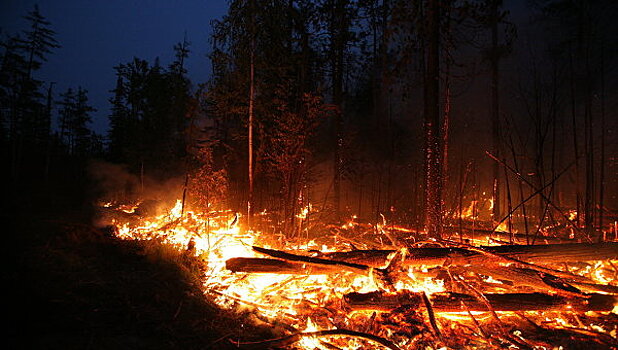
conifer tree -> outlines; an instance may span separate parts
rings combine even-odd
[[[61,94],[62,100],[58,103],[62,106],[59,112],[60,116],[60,134],[61,140],[66,148],[68,154],[82,156],[87,155],[91,147],[93,133],[89,129],[87,124],[91,122],[91,113],[96,110],[88,103],[88,91],[79,86],[76,92],[71,87],[65,92]]]
[[[47,145],[50,130],[49,125],[48,112],[44,100],[44,95],[41,90],[43,83],[33,77],[33,73],[40,68],[54,48],[59,48],[58,44],[54,37],[55,32],[50,28],[50,24],[36,6],[24,18],[29,22],[29,28],[23,31],[23,35],[12,35],[3,42],[4,50],[0,67],[0,99],[3,123],[8,125],[9,157],[10,161],[12,178],[16,181],[20,178],[20,172],[26,162],[34,164],[39,163],[35,158],[40,154],[39,150]]]

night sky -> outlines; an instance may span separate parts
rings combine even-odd
[[[173,60],[173,45],[182,41],[185,33],[191,44],[191,53],[187,62],[188,75],[195,84],[206,81],[210,73],[210,63],[206,56],[210,50],[211,21],[221,17],[227,10],[228,0],[87,0],[2,0],[0,4],[0,27],[3,35],[16,33],[26,28],[28,22],[23,18],[37,3],[42,14],[51,22],[51,26],[61,47],[48,57],[48,62],[35,74],[37,78],[46,82],[56,82],[54,93],[56,98],[69,87],[81,86],[89,91],[90,103],[99,110],[93,114],[93,128],[99,133],[105,133],[108,123],[110,90],[115,86],[114,66],[128,62],[135,56],[153,63],[158,56],[164,66]]]

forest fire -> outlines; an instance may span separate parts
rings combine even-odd
[[[618,37],[618,1],[386,0],[222,0],[144,3],[100,1],[81,7],[64,0],[46,1],[40,6],[24,0],[4,11],[0,41],[0,159],[5,166],[4,221],[19,266],[8,270],[10,290],[24,299],[10,332],[11,348],[69,348],[270,349],[452,349],[471,348],[565,349],[618,348],[618,116],[618,56],[613,39]]]
[[[203,294],[223,308],[232,310],[249,309],[261,322],[281,326],[285,331],[282,337],[258,343],[233,342],[240,348],[360,349],[369,348],[407,349],[430,348],[566,348],[589,342],[600,349],[616,345],[618,294],[618,243],[575,243],[525,246],[519,245],[473,246],[453,240],[417,240],[423,236],[399,226],[380,224],[359,235],[359,224],[351,222],[308,238],[280,239],[275,235],[241,228],[239,214],[230,211],[196,212],[183,209],[181,200],[158,216],[144,217],[134,214],[114,216],[114,212],[133,213],[137,207],[106,204],[120,239],[153,240],[173,246],[203,262]],[[306,217],[309,206],[299,212],[298,217]]]

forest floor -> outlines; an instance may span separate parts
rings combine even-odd
[[[70,209],[68,202],[52,205],[27,205],[2,211],[6,225],[4,246],[11,262],[4,271],[6,301],[9,310],[8,349],[223,349],[232,348],[228,339],[267,338],[272,337],[269,328],[250,325],[247,315],[235,314],[219,309],[207,300],[202,293],[190,260],[183,262],[181,257],[166,258],[164,254],[153,254],[146,251],[144,245],[138,242],[120,241],[91,225],[91,216],[87,208]]]

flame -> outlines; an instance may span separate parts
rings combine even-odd
[[[321,349],[323,348],[318,338],[312,336],[310,337],[304,337],[300,340],[299,345],[305,348],[310,349]],[[320,330],[310,317],[307,320],[307,325],[304,331],[305,332],[314,332]]]
[[[478,201],[474,200],[473,200],[467,208],[461,213],[461,217],[464,218],[475,218],[476,204],[477,206]]]
[[[503,232],[508,232],[509,230],[507,223],[503,221],[503,222],[500,223],[496,229],[496,231]]]
[[[312,206],[310,202],[308,205],[301,210],[299,214],[296,215],[297,218],[302,219],[306,219],[311,211],[312,210]]]
[[[204,293],[221,307],[230,309],[249,308],[272,320],[283,322],[296,329],[308,332],[336,328],[352,324],[355,319],[364,327],[372,322],[373,315],[356,311],[352,317],[340,305],[343,295],[353,292],[366,293],[380,290],[373,274],[361,275],[343,271],[335,274],[312,275],[258,274],[232,273],[224,265],[228,259],[239,257],[261,257],[251,247],[255,245],[274,249],[294,251],[318,250],[324,252],[347,250],[347,246],[339,245],[336,240],[331,244],[310,240],[303,242],[281,242],[270,235],[244,229],[238,223],[243,219],[240,214],[228,210],[201,212],[183,209],[182,203],[179,199],[170,209],[158,216],[150,218],[140,218],[135,222],[114,222],[119,238],[133,240],[155,240],[188,252],[203,260],[206,267],[202,280]],[[416,269],[408,268],[400,272],[404,276],[393,285],[396,291],[432,294],[447,291],[446,280],[433,276],[427,268]],[[616,271],[610,262],[600,261],[572,272],[591,278],[598,283],[613,284]],[[490,312],[472,312],[440,313],[441,323],[453,322],[466,323],[468,328],[474,328],[476,322],[493,322],[493,317]],[[561,313],[530,313],[557,327],[577,327],[573,320],[563,318]],[[328,348],[317,337],[303,337],[295,346],[308,350]],[[343,349],[359,349],[368,347],[363,342],[338,339],[333,341],[333,346]],[[383,335],[397,339],[396,343],[404,349],[415,349],[418,344],[408,339],[399,339],[391,329],[385,329]],[[472,218],[478,214],[477,201],[472,201],[461,216]],[[295,216],[304,220],[312,210],[310,203]],[[354,216],[340,228],[348,229],[359,227]],[[589,323],[586,327],[608,334],[613,330]],[[499,289],[502,282],[487,276],[484,282],[494,284]],[[389,224],[388,228],[406,232],[413,230]],[[501,316],[517,318],[513,312],[500,312]],[[386,219],[382,216],[382,222],[375,226],[381,229],[386,225]],[[497,229],[506,231],[506,224],[502,223]],[[618,304],[612,312],[618,313]],[[102,203],[108,208],[112,204]],[[118,205],[118,210],[125,210]]]
[[[356,215],[353,215],[346,223],[341,226],[342,229],[348,229],[352,228],[358,224],[354,221],[358,218],[357,217]]]

